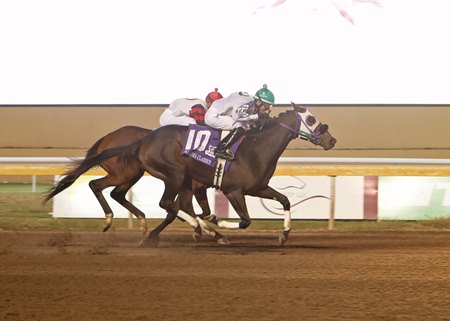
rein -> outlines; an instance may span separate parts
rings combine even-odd
[[[295,111],[296,118],[295,127],[293,128],[283,123],[278,122],[279,125],[287,129],[293,133],[294,133],[294,138],[297,138],[299,135],[302,139],[304,137],[301,137],[305,134],[307,134],[301,131],[300,130],[301,124],[303,121],[303,120],[300,115],[296,112]],[[303,135],[301,135],[302,133]]]

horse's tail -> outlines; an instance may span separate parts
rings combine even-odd
[[[44,204],[52,198],[72,185],[79,177],[90,169],[99,165],[103,162],[113,157],[118,156],[125,158],[129,157],[136,152],[140,142],[140,140],[132,144],[104,150],[101,154],[96,154],[96,145],[101,141],[99,141],[90,148],[83,160],[75,160],[75,162],[72,169],[63,174],[65,177],[58,182],[55,186],[48,191],[44,198],[43,202]]]

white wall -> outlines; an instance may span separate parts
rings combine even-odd
[[[270,185],[287,196],[291,203],[292,219],[328,219],[330,210],[330,177],[323,177],[273,176]],[[88,182],[97,177],[91,176],[81,176],[71,187],[59,194],[54,199],[53,217],[103,217],[104,215],[94,195],[88,187]],[[364,190],[361,177],[339,177],[336,184],[336,219],[360,219],[364,218],[363,205]],[[163,183],[158,179],[145,175],[132,189],[131,196],[132,202],[145,213],[147,218],[163,218],[167,214],[158,205],[164,189]],[[280,204],[272,200],[262,200],[258,198],[246,196],[248,210],[251,218],[272,219],[282,219],[283,211]],[[119,206],[108,194],[111,189],[107,189],[104,194],[112,208],[116,217],[128,218],[128,212]],[[224,197],[221,192],[215,193],[215,189],[208,189],[208,198],[213,214],[215,211],[217,197]],[[226,209],[218,209],[222,217],[238,218],[236,213],[229,204]],[[194,208],[197,213],[202,212],[194,200]]]

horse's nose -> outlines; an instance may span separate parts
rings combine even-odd
[[[327,150],[332,149],[335,145],[337,141],[335,138],[331,138],[329,142],[329,144],[326,149]]]

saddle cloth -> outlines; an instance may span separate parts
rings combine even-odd
[[[214,154],[214,152],[220,142],[221,136],[221,130],[211,128],[194,124],[190,124],[185,139],[182,151],[182,155],[188,155],[192,158],[209,166],[214,168],[217,164],[217,158]],[[231,148],[234,153],[236,152],[242,140],[238,140]],[[224,169],[225,173],[229,169],[230,161],[226,161]]]

